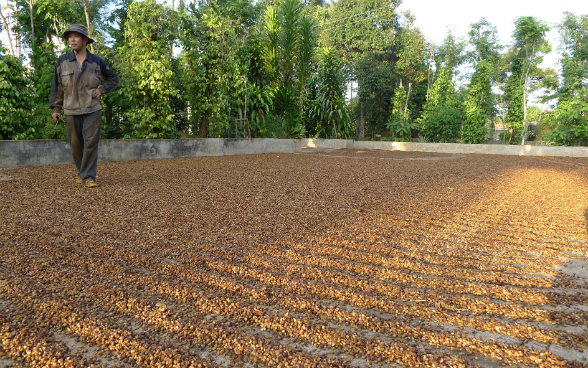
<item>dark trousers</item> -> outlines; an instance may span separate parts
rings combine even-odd
[[[65,116],[67,136],[70,146],[74,161],[78,172],[78,176],[85,181],[90,180],[96,181],[96,177],[98,153],[98,146],[100,135],[102,119],[102,111],[100,110],[89,114],[77,115],[69,115]]]

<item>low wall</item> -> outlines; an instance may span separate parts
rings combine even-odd
[[[561,147],[557,146],[513,145],[483,144],[432,143],[400,142],[387,142],[355,141],[353,147],[355,149],[372,149],[410,151],[429,152],[460,154],[486,154],[505,155],[528,156],[548,156],[571,157],[588,157],[588,147]]]
[[[98,161],[103,162],[154,159],[181,157],[219,156],[230,155],[268,153],[289,153],[300,152],[301,140],[285,139],[212,139],[144,140],[100,140]],[[28,141],[0,141],[0,168],[8,168],[57,164],[68,164],[73,163],[69,144],[65,141],[59,140],[32,140]]]
[[[438,143],[390,142],[381,142],[326,139],[190,139],[168,140],[100,140],[99,157],[100,162],[187,157],[214,156],[269,153],[292,153],[299,152],[304,148],[311,148],[320,150],[333,149],[371,149],[431,152],[465,154],[484,154],[544,156],[588,157],[588,147],[509,146],[503,145],[478,145]],[[0,141],[0,168],[8,168],[72,163],[69,143],[59,140],[32,140],[30,141]]]

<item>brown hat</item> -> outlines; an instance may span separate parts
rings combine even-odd
[[[69,26],[69,28],[63,33],[63,37],[67,39],[69,38],[69,34],[72,32],[76,32],[82,34],[83,36],[88,38],[89,40],[87,43],[88,45],[93,43],[96,41],[88,36],[88,32],[86,26],[78,24],[73,24]]]

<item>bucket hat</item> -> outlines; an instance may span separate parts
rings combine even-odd
[[[96,41],[88,36],[88,32],[86,26],[78,24],[73,24],[69,26],[69,28],[63,33],[63,37],[67,39],[69,38],[69,34],[72,32],[76,32],[81,34],[89,39],[87,43],[88,45],[93,43]]]

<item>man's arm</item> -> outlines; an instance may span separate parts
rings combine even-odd
[[[100,63],[101,73],[105,76],[106,80],[100,88],[99,87],[100,94],[106,94],[111,92],[115,89],[119,82],[119,78],[109,65],[102,59],[100,59]]]

